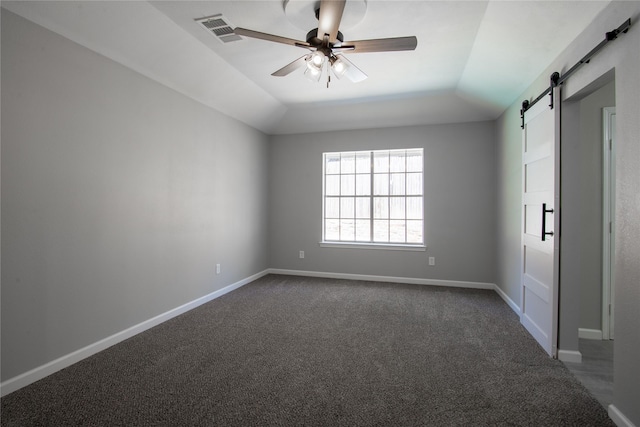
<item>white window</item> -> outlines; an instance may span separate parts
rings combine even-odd
[[[423,200],[423,149],[402,149],[394,150],[323,153],[323,242],[346,242],[360,244],[382,244],[424,246]]]

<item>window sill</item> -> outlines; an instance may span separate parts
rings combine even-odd
[[[337,242],[323,242],[319,242],[320,247],[327,248],[361,249],[374,250],[410,251],[426,251],[427,247],[424,245],[411,245],[395,244],[363,243]]]

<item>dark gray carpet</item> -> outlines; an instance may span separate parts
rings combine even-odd
[[[550,359],[520,325],[517,317],[495,292],[489,291],[270,275],[121,343],[1,399],[2,426],[54,425],[129,426],[138,425],[201,426],[244,425],[400,426],[435,425],[613,426],[604,409],[559,361]]]

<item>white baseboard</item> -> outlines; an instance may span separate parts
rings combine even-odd
[[[578,333],[579,331],[579,338],[593,340],[602,340],[603,338],[603,334],[602,330],[579,328]]]
[[[582,355],[580,351],[562,350],[558,350],[558,359],[563,362],[580,363],[582,363]]]
[[[269,269],[269,274],[295,275],[312,277],[333,278],[337,279],[360,280],[413,284],[452,287],[494,290],[519,317],[520,315],[520,308],[503,290],[493,283],[478,282],[458,281],[435,279],[409,278],[403,277],[379,276],[342,273],[332,273],[312,271],[289,270],[283,269]]]
[[[608,407],[608,414],[612,421],[619,427],[636,427],[623,413],[619,411],[615,405],[611,404]]]
[[[0,383],[0,396],[4,396],[82,360],[140,333],[223,295],[268,274],[268,269],[258,273],[185,304],[154,317],[80,349],[12,378]]]
[[[521,314],[520,308],[499,286],[495,285],[494,290],[509,306],[519,317]]]
[[[440,279],[429,279],[401,277],[383,276],[354,274],[311,271],[292,270],[282,269],[270,269],[267,271],[271,274],[292,275],[314,277],[354,280],[385,282],[425,285],[449,287],[453,287],[494,290],[496,285],[492,283],[444,280]]]

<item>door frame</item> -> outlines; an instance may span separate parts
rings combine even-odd
[[[615,249],[615,129],[616,107],[604,107],[602,116],[603,138],[603,182],[602,215],[603,219],[602,236],[603,242],[602,265],[602,340],[609,340],[614,338],[614,309],[615,281],[614,277]]]

